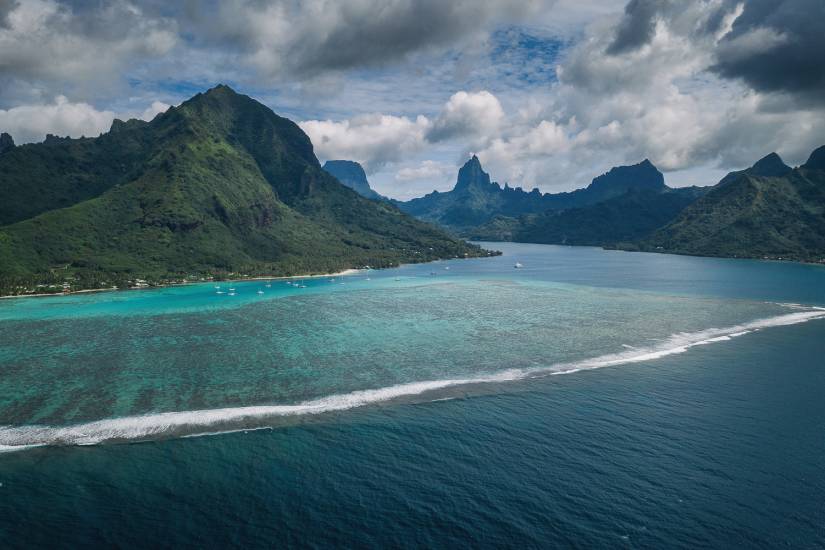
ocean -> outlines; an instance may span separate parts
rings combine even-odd
[[[437,547],[820,548],[825,542],[825,299],[825,267],[790,263],[704,258],[511,243],[481,243],[505,253],[493,258],[445,261],[334,277],[199,284],[146,290],[0,300],[0,546],[7,548],[100,546],[181,547]]]

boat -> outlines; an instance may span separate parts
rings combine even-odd
[[[523,266],[524,265],[519,262],[516,262],[514,266],[514,268],[522,268]]]
[[[219,295],[225,294],[225,292],[220,290],[219,290],[215,293]]]
[[[257,294],[262,295],[264,294],[264,291],[263,290],[259,290],[258,289]]]
[[[235,296],[236,294],[236,293],[231,291],[231,292],[228,293],[228,296]]]

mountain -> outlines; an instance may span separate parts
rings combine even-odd
[[[182,277],[239,274],[287,275],[326,272],[366,265],[379,267],[446,257],[486,255],[484,250],[448,236],[441,230],[410,217],[389,204],[366,200],[321,169],[309,139],[294,122],[278,116],[259,102],[221,85],[157,116],[153,121],[114,121],[111,131],[97,138],[68,139],[50,136],[42,143],[17,146],[0,154],[0,291],[18,293],[35,284],[69,281],[73,288],[86,288],[141,278],[156,281]]]
[[[667,190],[662,174],[647,160],[635,165],[617,167],[594,179],[588,187],[571,192],[552,194],[542,194],[537,188],[528,193],[519,188],[512,188],[507,185],[503,188],[491,181],[489,175],[483,171],[479,159],[474,156],[460,170],[455,187],[451,191],[442,193],[435,191],[423,197],[397,203],[401,209],[419,218],[438,223],[462,234],[475,234],[473,228],[480,226],[499,216],[516,217],[550,211],[559,211],[594,204],[636,190],[656,192]]]
[[[703,192],[698,188],[673,189],[667,188],[661,191],[650,189],[631,189],[621,195],[590,205],[559,211],[551,210],[543,213],[523,216],[519,218],[498,217],[470,232],[469,237],[476,240],[509,241],[537,243],[594,246],[607,246],[625,242],[631,242],[646,237],[672,220],[686,207],[697,199]]]
[[[815,170],[825,170],[825,146],[822,146],[812,152],[808,160],[801,168],[808,171]]]
[[[608,172],[593,179],[591,183],[585,190],[588,198],[584,201],[593,204],[621,195],[631,190],[646,191],[657,193],[662,192],[668,189],[665,184],[663,175],[649,160],[646,159],[635,165],[614,167]]]
[[[0,154],[1,154],[14,148],[15,146],[14,139],[13,141],[12,136],[7,133],[0,133]]]
[[[536,189],[529,193],[525,192],[519,188],[513,189],[506,185],[503,189],[496,183],[491,182],[489,175],[482,169],[479,159],[474,155],[459,171],[455,186],[451,191],[442,193],[435,191],[425,196],[405,202],[395,202],[402,210],[421,219],[433,222],[459,232],[486,222],[496,215],[514,216],[530,212],[537,212],[549,207],[544,204],[542,194]]]
[[[758,161],[751,167],[744,170],[731,172],[724,177],[720,181],[718,185],[724,185],[737,179],[744,174],[767,177],[780,177],[786,175],[793,169],[785,163],[777,153],[773,152]]]
[[[769,164],[763,163],[764,159],[749,169],[727,176],[698,200],[687,208],[672,222],[639,243],[639,249],[697,255],[739,257],[776,258],[809,261],[825,261],[825,145],[812,153],[808,161],[799,168],[784,170],[777,161],[778,156],[769,155]]]
[[[324,170],[336,178],[340,182],[349,187],[368,199],[379,200],[388,200],[373,190],[370,186],[365,173],[361,165],[357,162],[345,160],[328,160],[323,166]]]

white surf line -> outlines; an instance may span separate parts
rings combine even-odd
[[[161,413],[100,420],[69,426],[24,425],[20,426],[0,426],[0,453],[47,445],[89,445],[118,441],[139,441],[164,436],[181,436],[210,435],[223,432],[258,429],[267,419],[341,411],[457,386],[515,381],[535,376],[567,374],[580,371],[648,361],[685,352],[691,347],[724,341],[769,327],[785,326],[825,318],[825,308],[811,308],[806,310],[753,321],[725,328],[712,328],[699,332],[675,334],[657,346],[624,351],[575,362],[531,369],[511,369],[487,376],[414,382],[374,389],[332,395],[292,405],[277,405],[238,407]]]

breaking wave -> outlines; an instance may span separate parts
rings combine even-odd
[[[648,361],[685,352],[692,347],[726,341],[765,328],[797,324],[825,317],[825,308],[802,308],[795,306],[799,311],[724,328],[715,328],[689,333],[677,333],[657,345],[645,348],[627,347],[625,351],[569,363],[562,363],[531,369],[510,369],[486,376],[425,381],[400,384],[382,388],[356,391],[328,396],[296,404],[237,407],[150,414],[100,420],[69,426],[26,425],[20,426],[0,426],[0,452],[9,452],[50,445],[91,445],[109,442],[139,441],[163,438],[207,435],[240,430],[249,430],[271,427],[274,419],[336,412],[462,386],[507,382],[542,376],[567,374],[581,371]]]

